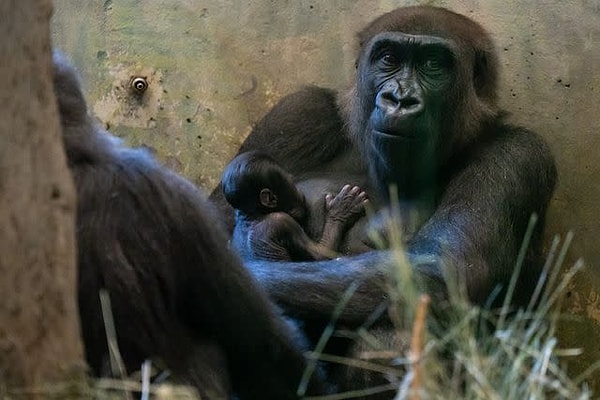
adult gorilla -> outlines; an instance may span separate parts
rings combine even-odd
[[[322,226],[322,197],[325,192],[337,192],[341,185],[349,183],[366,189],[373,204],[380,208],[390,204],[388,186],[397,186],[401,207],[408,205],[418,209],[422,219],[405,248],[418,274],[433,292],[443,291],[442,266],[446,267],[464,281],[471,299],[476,302],[485,301],[495,285],[508,283],[532,212],[539,216],[517,293],[525,298],[531,286],[527,284],[539,271],[536,261],[545,212],[555,186],[556,172],[553,159],[545,142],[531,131],[506,124],[497,103],[498,63],[491,38],[480,25],[465,17],[441,8],[418,6],[397,9],[375,20],[358,35],[360,47],[355,84],[346,95],[339,96],[331,90],[312,87],[286,97],[260,122],[241,147],[240,152],[259,149],[270,154],[298,179],[298,183],[313,203],[314,226]],[[291,313],[304,319],[329,318],[343,291],[355,280],[363,282],[339,319],[347,324],[360,324],[385,298],[382,282],[385,269],[376,266],[389,263],[390,255],[385,251],[370,251],[341,260],[279,264],[255,262],[247,264],[273,298]],[[351,253],[364,251],[369,245],[363,223],[354,227],[347,237],[347,250]],[[211,196],[231,222],[231,213],[218,189]]]

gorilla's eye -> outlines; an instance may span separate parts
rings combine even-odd
[[[381,62],[382,62],[387,65],[397,65],[399,62],[398,58],[394,55],[390,53],[383,53],[380,57]]]
[[[452,56],[443,49],[428,49],[419,56],[419,60],[418,62],[422,71],[426,73],[431,73],[435,74],[444,72],[452,69]]]
[[[434,72],[436,72],[446,67],[444,61],[442,60],[438,57],[427,57],[423,63],[423,67],[428,70]]]
[[[430,70],[438,70],[442,68],[443,66],[440,60],[436,58],[430,58],[426,59],[423,65],[426,68]]]

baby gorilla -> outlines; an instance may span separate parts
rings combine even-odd
[[[225,197],[236,211],[233,245],[245,260],[303,261],[328,259],[336,257],[340,245],[346,232],[363,213],[368,200],[366,193],[357,186],[345,185],[336,196],[328,193],[325,197],[325,221],[320,239],[317,243],[309,237],[304,229],[308,217],[308,210],[304,196],[293,183],[292,176],[288,173],[271,157],[261,152],[247,152],[239,155],[231,161],[223,174],[222,185]]]

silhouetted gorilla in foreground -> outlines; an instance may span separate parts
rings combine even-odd
[[[241,147],[240,153],[257,149],[268,153],[297,179],[297,183],[313,204],[327,192],[334,192],[347,183],[364,187],[372,203],[380,210],[391,204],[390,185],[397,189],[399,207],[410,205],[418,210],[420,223],[406,246],[406,252],[425,289],[435,295],[445,294],[444,275],[462,280],[472,301],[482,303],[497,285],[505,285],[510,279],[531,215],[535,213],[539,218],[519,281],[516,298],[527,298],[539,271],[538,257],[545,213],[555,185],[556,175],[554,160],[545,142],[537,135],[523,128],[506,124],[497,103],[498,64],[492,40],[482,27],[466,17],[441,8],[418,6],[397,9],[378,18],[358,34],[360,46],[354,86],[342,96],[328,89],[309,87],[286,97],[260,121]],[[275,301],[296,317],[310,321],[329,319],[343,292],[355,281],[361,284],[338,319],[347,326],[360,326],[385,298],[384,281],[392,255],[385,251],[368,251],[371,247],[364,224],[357,223],[346,237],[346,247],[366,253],[340,260],[288,263],[250,262],[247,266]],[[211,196],[231,228],[232,214],[217,187]],[[361,386],[365,383],[354,377],[341,382],[343,387]],[[323,226],[315,206],[313,227]]]
[[[196,187],[181,177],[162,167],[147,152],[121,146],[118,140],[95,125],[89,115],[75,70],[60,54],[54,53],[54,85],[62,124],[64,145],[77,190],[78,296],[82,332],[87,361],[95,374],[104,374],[107,365],[108,351],[98,291],[105,288],[110,296],[119,348],[128,372],[137,370],[146,358],[159,359],[180,381],[196,386],[203,399],[225,399],[234,392],[242,399],[293,399],[306,363],[293,338],[293,334],[236,256],[228,250],[226,234],[217,227],[213,211]],[[313,382],[311,392],[320,393],[320,384]]]

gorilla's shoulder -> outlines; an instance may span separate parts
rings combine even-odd
[[[339,112],[337,102],[337,92],[331,89],[315,86],[306,86],[295,92],[290,94],[282,98],[279,102],[264,118],[259,121],[253,132],[260,132],[264,130],[270,131],[276,127],[283,129],[292,129],[295,131],[315,130],[316,125],[321,125],[324,121],[330,121],[328,129],[341,127],[342,122]]]
[[[272,156],[293,174],[327,162],[349,146],[349,141],[344,129],[344,125],[337,101],[337,92],[331,89],[314,86],[306,86],[297,91],[282,98],[279,103],[258,122],[251,133],[242,145],[239,152],[254,150],[262,150]]]

